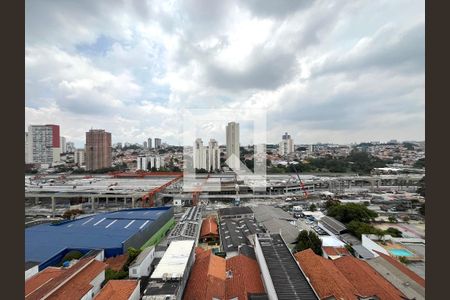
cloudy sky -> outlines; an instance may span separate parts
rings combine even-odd
[[[371,0],[352,1],[240,0],[215,1],[207,0],[154,1],[66,1],[26,0],[26,75],[25,124],[60,124],[61,134],[81,148],[84,144],[85,132],[91,128],[101,128],[112,132],[113,142],[142,142],[149,137],[159,137],[172,144],[183,144],[183,111],[195,109],[221,109],[254,112],[266,111],[267,142],[277,143],[286,130],[291,134],[296,144],[322,142],[345,143],[378,140],[423,140],[425,135],[424,51],[424,0],[375,1]],[[224,144],[224,125],[227,120],[219,120],[199,136],[205,138],[214,137]],[[244,120],[241,140],[243,144],[251,142],[248,123]]]

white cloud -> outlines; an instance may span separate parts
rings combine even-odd
[[[334,141],[339,142],[380,139],[424,139],[424,1],[365,1],[351,2],[329,1],[279,1],[275,7],[271,1],[223,1],[218,4],[204,0],[174,1],[26,1],[26,124],[43,123],[56,123],[61,125],[62,134],[82,145],[85,131],[94,126],[111,131],[114,141],[140,142],[149,137],[159,136],[172,143],[180,143],[180,111],[184,108],[243,108],[262,107],[267,110],[269,142],[277,142],[284,131],[289,131],[298,142]],[[243,137],[243,143],[247,143],[250,137]]]

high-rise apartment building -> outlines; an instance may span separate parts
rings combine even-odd
[[[75,146],[73,142],[66,142],[66,151],[72,153],[74,153],[76,150]]]
[[[112,163],[112,158],[111,137],[111,133],[105,131],[100,129],[92,129],[88,132],[86,132],[86,144],[85,148],[86,154],[85,156],[86,160],[86,170],[94,170],[111,167]]]
[[[60,130],[59,125],[30,125],[28,129],[28,156],[31,164],[32,163],[51,164],[60,160],[61,149],[60,146]]]
[[[150,138],[148,138],[148,149],[152,149],[152,139]]]
[[[294,152],[294,143],[290,135],[289,136],[287,132],[282,136],[282,140],[279,144],[279,154],[282,155],[287,155]]]
[[[148,145],[146,141],[143,142],[143,147],[144,149],[148,149]]]
[[[220,153],[219,146],[216,140],[214,139],[210,139],[208,146],[207,153],[208,158],[207,159],[207,171],[214,171],[218,169],[220,169]]]
[[[206,161],[207,159],[206,148],[204,147],[202,139],[199,138],[195,140],[193,151],[193,165],[194,169],[203,169],[207,170],[207,165]]]
[[[76,149],[74,152],[74,163],[80,166],[85,164],[85,150],[83,149]]]
[[[161,147],[161,139],[159,138],[155,138],[155,149],[160,149]]]
[[[226,142],[227,156],[226,154],[227,161],[230,157],[234,157],[235,158],[231,160],[229,167],[233,169],[238,170],[240,169],[240,150],[239,135],[240,137],[239,123],[233,122],[229,122],[227,126],[226,127]]]
[[[148,157],[144,155],[139,155],[137,158],[137,166],[136,170],[140,170],[147,171],[148,169],[148,163],[150,162],[149,157]]]
[[[60,139],[60,141],[61,153],[65,153],[67,152],[66,145],[66,138],[61,136]]]

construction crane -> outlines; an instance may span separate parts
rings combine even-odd
[[[305,198],[307,198],[309,194],[308,193],[305,187],[303,182],[300,177],[296,167],[295,168],[295,164],[292,164],[290,163],[288,158],[286,154],[285,158],[287,162],[287,166],[292,165],[293,168],[296,174],[300,184],[300,186],[303,191]]]

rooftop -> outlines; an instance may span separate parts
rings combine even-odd
[[[243,214],[252,214],[253,212],[253,211],[250,207],[246,207],[245,206],[241,207],[231,207],[223,208],[219,209],[218,214],[219,212],[219,216],[229,216]]]
[[[148,254],[154,250],[154,246],[152,246],[144,248],[141,252],[132,263],[133,264],[130,264],[129,268],[140,265],[144,260],[147,256]]]
[[[248,299],[248,295],[253,294],[264,294],[265,290],[260,275],[260,270],[257,261],[248,257],[241,255],[226,260],[215,255],[210,251],[199,251],[195,262],[193,266],[185,292],[184,299],[233,299],[236,297],[239,299]]]
[[[346,231],[347,229],[345,225],[339,221],[333,218],[328,216],[325,216],[321,218],[319,222],[323,224],[326,228],[332,232],[332,233],[337,235],[342,233]]]
[[[236,221],[229,219],[225,219],[219,222],[219,229],[221,241],[221,244],[223,251],[228,252],[238,251],[238,247],[241,245],[245,245],[249,244],[248,236],[257,233],[261,233],[262,231],[253,219],[243,218]]]
[[[200,234],[200,237],[204,237],[206,236],[213,235],[218,236],[219,234],[218,229],[218,225],[215,217],[210,217],[208,218],[203,220],[202,223]]]
[[[311,299],[318,299],[313,289],[288,248],[279,234],[266,234],[262,235],[257,235],[257,240],[261,247],[263,256],[268,268],[278,299],[283,300],[298,299],[302,299],[306,300]]]
[[[62,222],[58,224],[43,224],[30,227],[25,229],[25,261],[35,261],[41,263],[51,258],[65,249],[105,249],[105,256],[121,254],[123,250],[123,243],[141,230],[151,225],[156,220],[171,209],[171,207],[158,207],[153,208],[129,209],[106,213],[102,213],[78,219]]]
[[[156,268],[151,276],[152,279],[162,279],[166,277],[171,278],[182,278],[191,254],[193,250],[194,246],[194,240],[184,240],[182,241],[173,241],[169,246],[160,261]]]
[[[125,300],[129,299],[131,295],[138,285],[138,280],[109,280],[107,283],[94,298],[94,300]]]
[[[379,274],[365,262],[354,257],[350,256],[344,256],[335,260],[328,260],[315,254],[310,248],[294,255],[300,265],[303,269],[321,298],[334,296],[338,299],[361,299],[358,297],[371,297],[375,296],[381,299],[403,299],[404,295],[396,288]]]
[[[25,282],[25,299],[40,299],[47,297],[46,299],[81,299],[93,286],[89,283],[102,272],[104,271],[107,266],[105,263],[99,261],[92,257],[81,259],[74,265],[67,269],[63,269],[49,268],[48,272],[47,269],[42,272],[38,273]]]

